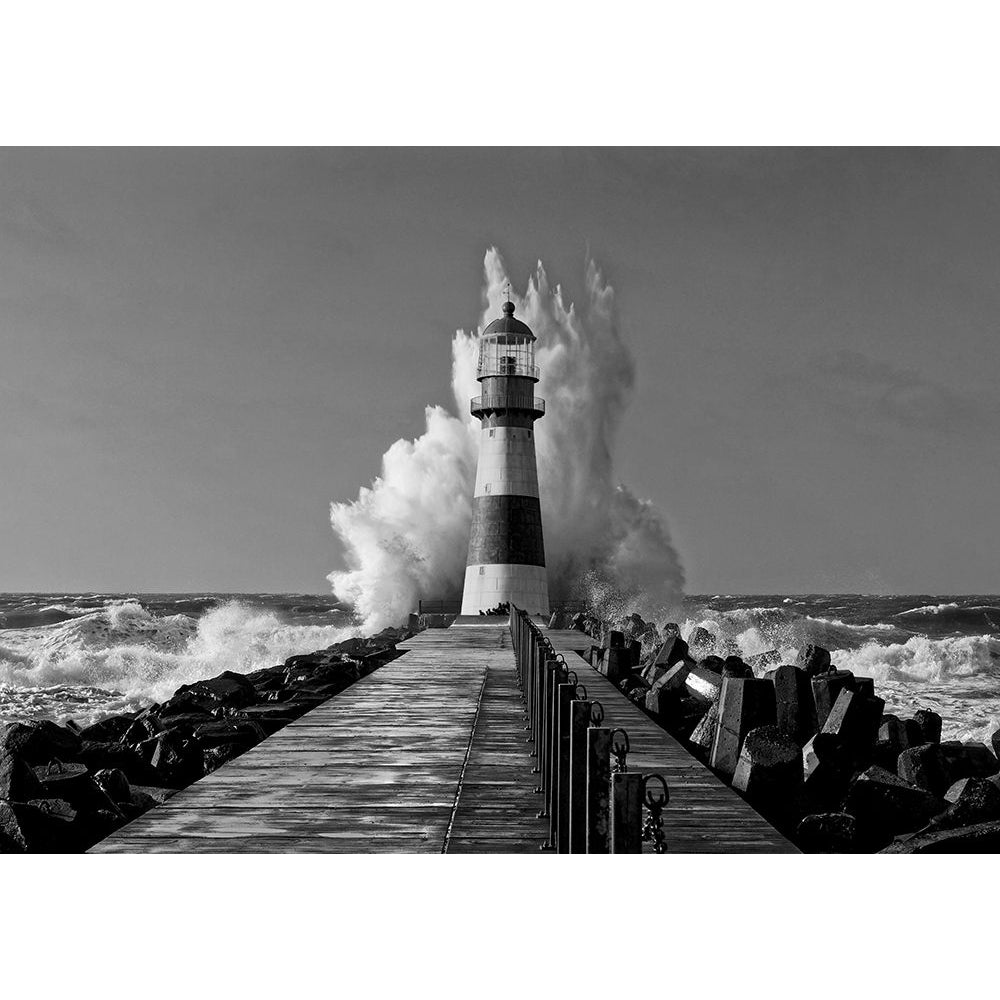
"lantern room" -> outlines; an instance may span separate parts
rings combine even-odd
[[[535,363],[534,350],[535,336],[526,324],[514,318],[514,304],[508,301],[503,304],[503,316],[490,323],[483,332],[480,338],[477,379],[481,381],[489,377],[516,376],[538,381],[539,371]]]

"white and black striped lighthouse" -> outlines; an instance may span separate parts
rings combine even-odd
[[[528,325],[514,318],[514,304],[505,302],[502,317],[490,323],[481,335],[477,375],[483,394],[471,400],[471,413],[481,419],[481,439],[474,496],[472,522],[461,614],[474,615],[508,602],[533,614],[549,615],[549,607],[534,439],[534,422],[544,415],[544,401],[533,394],[539,375],[534,356],[535,337]]]

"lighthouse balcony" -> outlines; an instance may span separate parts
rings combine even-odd
[[[507,392],[480,395],[471,399],[471,411],[472,415],[480,418],[490,413],[501,411],[515,410],[529,412],[536,420],[545,414],[545,402],[543,398]]]

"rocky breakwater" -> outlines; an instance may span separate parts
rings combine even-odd
[[[0,853],[62,853],[84,851],[120,827],[259,743],[263,739],[401,654],[394,646],[413,633],[389,629],[372,637],[350,639],[319,651],[291,657],[282,664],[245,674],[229,672],[179,688],[169,700],[134,713],[113,716],[86,727],[42,721],[0,723]]]
[[[554,621],[554,627],[576,627],[598,640],[589,653],[592,664],[751,803],[760,812],[805,851],[911,853],[1000,851],[1000,729],[992,735],[991,743],[942,741],[942,719],[930,710],[919,710],[909,719],[885,713],[872,679],[837,668],[829,651],[813,644],[800,649],[795,663],[782,663],[774,651],[743,659],[738,648],[703,628],[695,628],[685,641],[674,623],[657,628],[635,615],[616,623],[602,621],[592,614],[579,614],[569,621]]]

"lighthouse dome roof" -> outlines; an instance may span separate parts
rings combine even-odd
[[[499,318],[494,320],[484,329],[482,337],[500,340],[505,340],[507,335],[519,338],[527,338],[534,342],[535,336],[528,325],[513,316],[515,308],[514,304],[508,301],[502,305],[503,315]]]

